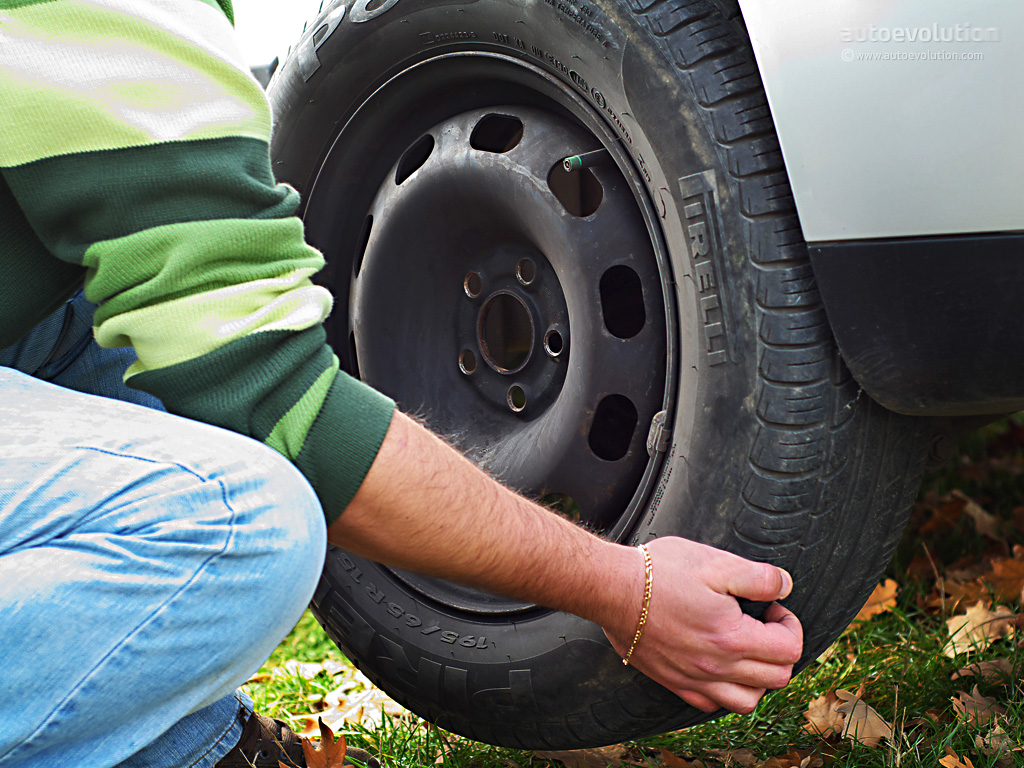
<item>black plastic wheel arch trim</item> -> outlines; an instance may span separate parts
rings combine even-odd
[[[994,233],[810,244],[809,249],[815,277],[843,358],[857,382],[871,397],[890,410],[909,415],[952,416],[1011,413],[1024,408],[1024,312],[1020,306],[1024,286],[1024,233]]]

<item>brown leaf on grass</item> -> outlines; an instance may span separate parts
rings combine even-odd
[[[915,507],[915,515],[929,515],[917,527],[918,533],[923,537],[944,532],[953,528],[962,516],[964,509],[964,504],[958,500],[954,500],[947,496],[939,498],[936,494],[930,493],[926,495],[924,503]]]
[[[896,594],[898,590],[898,583],[890,578],[875,587],[868,600],[855,617],[853,621],[862,621],[867,620],[874,616],[891,610],[896,604]]]
[[[969,676],[973,676],[984,682],[995,684],[1007,684],[1012,680],[1013,664],[1009,659],[997,659],[970,664],[954,672],[950,678],[954,680]]]
[[[971,517],[979,534],[995,541],[1005,541],[1005,537],[1001,533],[999,519],[990,514],[974,501],[958,490],[954,490],[951,495],[964,503],[964,512]]]
[[[989,611],[984,601],[979,601],[963,615],[954,616],[946,621],[950,637],[943,649],[944,656],[952,658],[960,654],[988,648],[994,641],[1012,633],[1014,614],[1006,606],[996,606],[995,611]]]
[[[823,737],[840,734],[845,724],[844,717],[837,710],[839,702],[834,692],[829,692],[811,701],[803,717],[809,722],[804,724],[802,731],[818,734]]]
[[[321,737],[318,743],[314,745],[308,738],[302,738],[302,746],[306,762],[307,768],[341,768],[347,749],[346,739],[342,733],[335,742],[334,732],[320,719],[319,724]]]
[[[622,763],[622,759],[627,751],[625,746],[620,744],[603,747],[574,750],[552,751],[535,751],[535,755],[543,759],[560,761],[568,768],[618,768]]]
[[[817,755],[808,750],[799,750],[793,749],[790,753],[780,756],[772,757],[763,762],[758,764],[755,768],[821,768],[825,762]]]
[[[939,764],[945,768],[975,768],[973,762],[968,757],[961,758],[947,746],[947,755],[939,759]]]
[[[997,722],[994,728],[986,736],[978,735],[974,738],[977,747],[986,757],[995,758],[996,766],[1000,768],[1018,765],[1022,757],[1011,753],[1024,751],[1024,749],[1019,745],[1006,733],[1001,724]]]
[[[1013,557],[994,557],[986,567],[977,567],[969,571],[956,574],[947,573],[936,581],[933,591],[924,601],[924,607],[931,609],[954,609],[960,604],[973,604],[983,600],[988,600],[991,594],[995,594],[996,599],[1005,602],[1014,602],[1024,597],[1024,559]]]
[[[705,751],[707,755],[721,762],[725,768],[729,768],[729,766],[739,766],[742,768],[750,768],[757,763],[757,759],[753,751],[749,749],[709,749]]]
[[[691,768],[692,763],[686,760],[667,749],[661,748],[659,751],[662,764],[669,768]]]
[[[842,732],[842,736],[870,747],[876,746],[883,738],[891,741],[893,736],[892,726],[885,721],[876,711],[856,695],[840,688],[835,694],[844,703],[835,708],[837,712],[845,715],[845,726]]]
[[[961,691],[951,698],[957,717],[961,722],[977,726],[985,725],[1006,712],[1005,708],[998,704],[994,698],[981,695],[976,684],[970,694]]]
[[[804,715],[808,722],[803,727],[803,731],[815,733],[823,737],[837,734],[871,747],[877,746],[881,739],[893,739],[892,727],[871,707],[856,694],[840,689],[834,693],[830,692],[812,701]]]
[[[977,555],[971,554],[963,556],[949,565],[945,569],[945,573],[955,579],[966,582],[976,578],[986,569]]]
[[[997,600],[1008,602],[1020,601],[1024,587],[1024,560],[1013,558],[999,558],[993,560],[990,565],[990,570],[980,576],[981,581],[991,586]]]
[[[904,730],[909,730],[923,725],[930,726],[938,726],[944,723],[945,719],[945,713],[941,710],[932,708],[925,711],[922,716],[914,718],[904,719]]]
[[[975,580],[965,581],[947,574],[936,581],[933,591],[928,597],[925,602],[926,607],[932,609],[954,609],[959,605],[965,603],[974,603],[988,598],[989,590],[985,585]]]

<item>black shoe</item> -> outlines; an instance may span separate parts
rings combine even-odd
[[[301,739],[282,721],[251,713],[246,721],[241,711],[238,716],[243,719],[244,724],[242,733],[238,743],[216,764],[216,768],[279,768],[279,761],[289,767],[306,768]]]

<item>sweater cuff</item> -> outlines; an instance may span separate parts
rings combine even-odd
[[[341,371],[330,387],[319,414],[311,426],[295,463],[311,483],[321,501],[328,527],[336,521],[355,495],[375,459],[389,427],[395,408],[394,401]]]

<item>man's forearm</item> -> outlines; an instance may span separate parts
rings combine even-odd
[[[374,463],[344,514],[329,528],[330,541],[379,562],[470,584],[572,613],[601,624],[616,651],[625,655],[632,644],[644,597],[645,578],[644,559],[638,550],[603,540],[501,486],[432,434],[401,413],[395,413]],[[742,613],[736,597],[772,602],[788,595],[792,581],[782,570],[681,538],[665,537],[648,543],[656,580],[643,633],[629,662],[694,706],[709,712],[723,706],[738,712],[750,712],[766,689],[785,686],[801,653],[802,631],[797,617],[777,603],[770,606],[763,622]]]
[[[377,459],[347,510],[328,532],[331,542],[383,563],[470,584],[580,615],[605,626],[636,623],[644,584],[641,554],[630,548],[604,541],[503,487],[416,422],[396,412]]]

